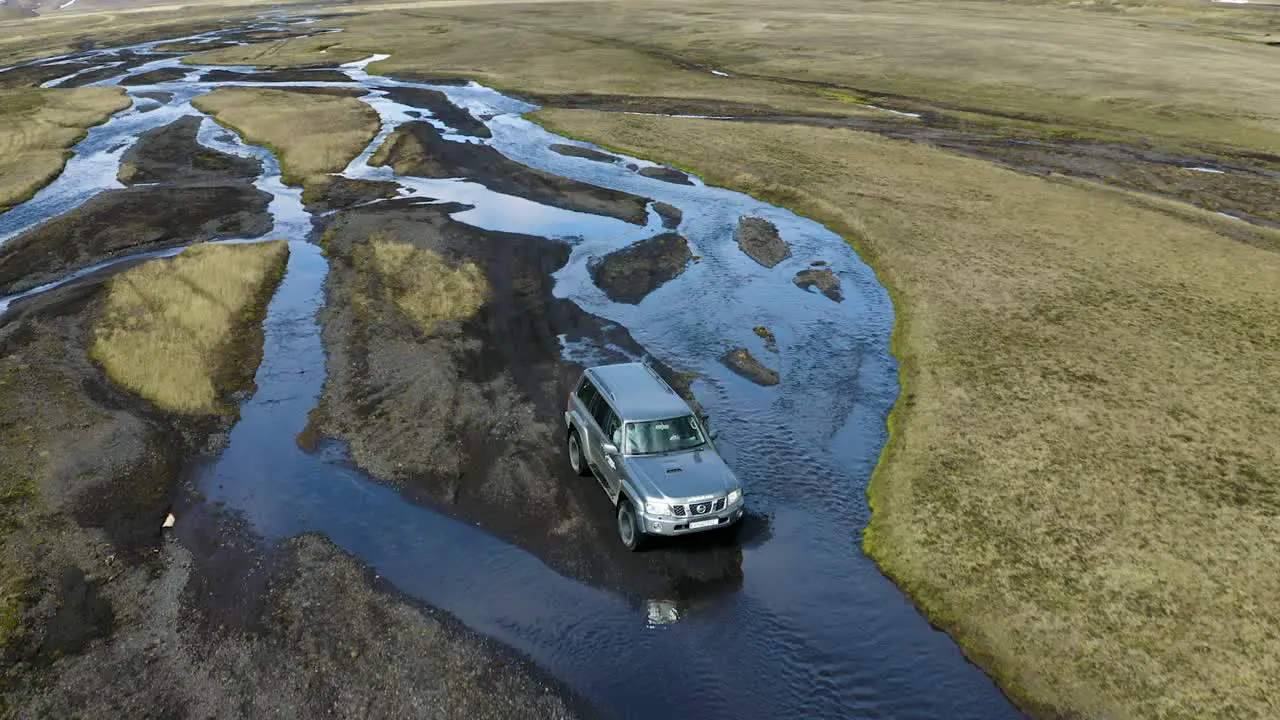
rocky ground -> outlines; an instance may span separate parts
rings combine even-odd
[[[382,717],[567,718],[588,712],[580,702],[513,653],[383,585],[352,557],[320,537],[305,536],[278,543],[257,538],[240,520],[201,503],[188,483],[193,468],[222,448],[235,416],[187,416],[164,412],[113,385],[88,357],[94,324],[102,309],[104,273],[16,304],[0,322],[0,533],[0,659],[0,714],[22,717],[299,717],[368,715]],[[200,119],[186,118],[143,135],[122,159],[120,179],[128,188],[110,191],[8,242],[0,256],[0,288],[9,293],[126,252],[231,236],[254,237],[269,231],[268,196],[252,186],[259,162],[213,151],[195,142]],[[334,179],[308,187],[307,204],[320,213],[394,196],[395,184]],[[539,241],[515,286],[549,292],[548,271],[564,261],[564,248]],[[485,374],[497,376],[526,346],[509,346],[473,369],[477,384],[459,383],[463,391],[488,385]],[[249,388],[261,353],[261,331],[247,333],[237,387]],[[529,413],[530,405],[519,388],[496,384],[488,397],[507,398],[502,412]],[[377,357],[374,365],[407,375],[414,356]],[[559,451],[535,447],[535,462],[551,466]],[[165,529],[165,517],[176,507],[196,508]],[[555,386],[566,375],[558,368],[543,378]],[[559,351],[553,335],[543,353]],[[226,398],[232,407],[250,390]],[[489,449],[468,446],[478,459]],[[499,482],[476,491],[503,490]]]
[[[794,284],[803,289],[815,288],[833,301],[841,302],[843,298],[840,279],[831,269],[823,267],[815,267],[798,272],[793,279]]]
[[[741,250],[762,266],[772,268],[791,254],[790,249],[780,237],[776,227],[768,221],[761,218],[751,217],[742,217],[734,235],[735,239]]]
[[[487,126],[473,116],[466,110],[453,104],[444,93],[427,89],[402,87],[389,89],[386,96],[392,101],[428,110],[438,120],[461,134],[484,138],[491,138],[491,132]]]
[[[675,553],[662,547],[643,555],[627,552],[614,535],[613,508],[594,480],[577,477],[568,467],[560,418],[566,394],[582,369],[562,359],[559,335],[643,353],[624,329],[608,324],[551,295],[551,274],[568,260],[569,246],[543,238],[482,231],[449,219],[458,207],[392,201],[341,212],[330,223],[323,242],[331,263],[327,288],[329,299],[321,317],[330,369],[319,422],[322,434],[348,441],[353,460],[374,478],[404,489],[406,495],[472,522],[531,551],[565,574],[643,594],[678,597],[688,593],[733,588],[741,583],[741,549],[733,536],[716,534],[687,539]],[[393,299],[360,259],[362,246],[374,232],[439,253],[452,263],[475,263],[489,280],[492,300],[472,319],[442,326],[426,336],[395,307]],[[667,371],[676,386],[687,386],[687,380]]]
[[[374,154],[369,164],[391,166],[398,174],[432,178],[469,177],[478,180],[496,192],[526,198],[542,204],[583,212],[610,216],[639,225],[646,223],[648,199],[623,192],[586,184],[526,167],[507,158],[492,147],[460,144],[444,140],[438,130],[427,122],[412,122],[401,126],[388,139],[387,143]]]
[[[145,133],[123,159],[120,180],[134,187],[103,192],[74,209],[7,241],[0,257],[0,294],[19,292],[119,255],[216,239],[261,237],[271,229],[272,219],[266,208],[272,196],[251,185],[259,163],[212,150],[196,143],[197,118],[184,118],[169,126]]]
[[[662,285],[680,275],[692,260],[687,239],[675,233],[665,233],[635,243],[592,261],[590,268],[593,281],[612,301],[636,304]]]
[[[566,144],[559,143],[551,145],[549,149],[557,153],[562,155],[581,158],[598,162],[615,163],[619,161],[618,157],[607,153],[590,148]]]
[[[721,362],[738,374],[762,386],[768,386],[777,385],[780,381],[780,373],[766,366],[752,355],[749,350],[742,348],[732,348],[721,357]],[[772,337],[771,333],[768,337],[762,335],[767,341]]]

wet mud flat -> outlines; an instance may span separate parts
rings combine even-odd
[[[584,312],[571,302],[552,298],[552,274],[569,259],[569,245],[544,238],[478,230],[448,218],[462,206],[417,204],[400,200],[340,212],[326,228],[323,244],[330,259],[326,306],[320,317],[330,366],[320,413],[320,434],[348,442],[353,461],[375,478],[399,488],[409,497],[474,523],[529,550],[562,573],[640,595],[677,596],[686,591],[731,590],[741,583],[741,550],[731,533],[710,533],[669,552],[660,547],[643,555],[626,552],[614,534],[613,507],[595,480],[576,476],[567,466],[561,417],[565,398],[583,368],[562,358],[560,336],[611,346],[638,356],[645,353],[623,329]],[[443,323],[426,335],[397,309],[392,291],[368,268],[366,240],[375,233],[440,254],[452,265],[475,264],[489,283],[490,299],[472,319]],[[687,386],[687,380],[664,368],[676,387]],[[626,361],[629,356],[613,350],[613,361]]]
[[[482,183],[493,191],[524,198],[549,206],[613,217],[642,226],[647,220],[647,198],[580,182],[527,167],[511,160],[490,146],[465,144],[445,140],[435,127],[425,122],[409,122],[397,129],[371,159],[370,166],[391,166],[398,174],[429,178],[467,177]]]
[[[904,97],[884,97],[884,103],[919,109],[913,114],[885,112],[884,116],[795,115],[772,107],[714,100],[593,94],[525,95],[521,97],[544,107],[691,116],[724,121],[794,124],[861,130],[893,138],[926,143],[1034,175],[1057,174],[1104,183],[1144,193],[1181,200],[1209,210],[1223,212],[1263,226],[1280,228],[1280,155],[1242,155],[1206,148],[1178,151],[1158,148],[1139,138],[1127,142],[1081,137],[960,120],[930,109],[930,104]],[[1245,233],[1227,231],[1237,239],[1254,244]],[[981,109],[955,108],[981,114]],[[1014,118],[1043,122],[1042,118]]]
[[[477,119],[468,111],[453,104],[442,91],[419,88],[394,87],[387,90],[386,97],[395,102],[410,106],[428,110],[435,118],[462,134],[482,138],[490,138],[492,134],[488,127]]]
[[[267,546],[237,519],[198,502],[189,471],[223,447],[234,416],[187,416],[162,411],[113,385],[87,355],[103,304],[103,278],[91,278],[15,304],[0,322],[0,482],[7,500],[0,509],[4,538],[0,564],[17,631],[6,632],[0,655],[9,671],[0,680],[7,708],[22,717],[115,716],[354,716],[366,713],[389,717],[576,717],[579,702],[507,650],[385,587],[352,557],[315,535]],[[262,350],[262,333],[256,324],[241,342],[238,385],[250,387]],[[167,514],[180,515],[172,530],[162,529]]]
[[[212,150],[196,142],[199,118],[182,118],[171,125],[144,133],[123,158],[119,179],[131,187],[102,192],[76,208],[6,241],[0,249],[0,295],[28,290],[74,271],[126,254],[217,239],[261,237],[271,229],[270,195],[252,185],[258,163]]]

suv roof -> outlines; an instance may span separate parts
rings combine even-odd
[[[586,372],[608,398],[624,422],[666,419],[690,414],[690,407],[654,370],[645,364],[632,362],[589,368]]]

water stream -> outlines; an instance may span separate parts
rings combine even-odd
[[[465,624],[520,651],[610,716],[992,718],[1019,716],[988,678],[965,659],[950,638],[934,629],[860,551],[859,536],[869,516],[864,489],[886,438],[885,419],[899,389],[888,341],[894,314],[887,294],[870,269],[841,238],[817,223],[744,195],[702,184],[677,185],[642,176],[633,170],[654,164],[622,156],[614,165],[560,155],[548,149],[555,143],[576,144],[521,118],[533,107],[473,83],[462,88],[401,82],[367,73],[371,59],[342,67],[383,121],[378,138],[343,171],[346,177],[396,181],[403,196],[468,204],[453,219],[479,227],[563,239],[573,245],[570,261],[555,276],[555,294],[626,328],[653,356],[700,377],[693,389],[722,432],[721,450],[744,484],[752,511],[769,517],[770,537],[742,549],[742,587],[710,598],[663,598],[667,624],[652,623],[650,599],[593,587],[558,574],[534,556],[464,523],[416,504],[359,473],[335,442],[317,454],[304,453],[294,443],[324,387],[325,355],[316,314],[324,302],[325,258],[310,240],[312,221],[296,189],[282,185],[276,158],[206,119],[198,136],[201,144],[263,161],[258,187],[272,194],[273,237],[289,240],[291,252],[286,275],[267,312],[265,355],[257,373],[257,393],[245,403],[226,450],[197,469],[199,488],[210,502],[239,513],[268,541],[316,530],[357,556],[400,591],[452,613]],[[495,192],[474,181],[410,178],[366,163],[373,150],[399,125],[429,113],[388,100],[383,90],[398,86],[437,89],[487,123],[494,137],[484,141],[518,162],[559,175],[668,202],[685,213],[679,229],[700,261],[634,306],[613,303],[590,281],[587,260],[663,231],[653,211],[646,226],[555,208]],[[185,80],[127,88],[136,105],[90,131],[60,177],[27,202],[0,216],[0,244],[114,186],[121,155],[142,132],[196,114],[189,99],[214,87],[255,82],[202,83],[197,75],[209,68],[193,67]],[[738,250],[732,231],[744,214],[772,220],[792,250],[792,257],[767,270]],[[757,387],[719,363],[729,346],[744,346],[783,375],[777,387]],[[798,288],[790,279],[820,259],[842,279],[844,302]],[[160,90],[174,94],[161,108],[142,113],[140,93]],[[179,57],[167,55],[125,72],[128,76],[179,64]],[[751,331],[759,324],[775,332],[777,353]],[[590,346],[566,342],[566,358],[590,356]],[[158,42],[128,48],[148,55]],[[272,87],[344,83],[270,83]],[[455,142],[478,142],[449,132]],[[95,51],[105,64],[112,53]]]

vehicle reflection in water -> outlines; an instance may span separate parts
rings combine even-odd
[[[680,622],[681,614],[679,606],[675,601],[651,599],[646,602],[646,620],[649,627],[659,627]]]

